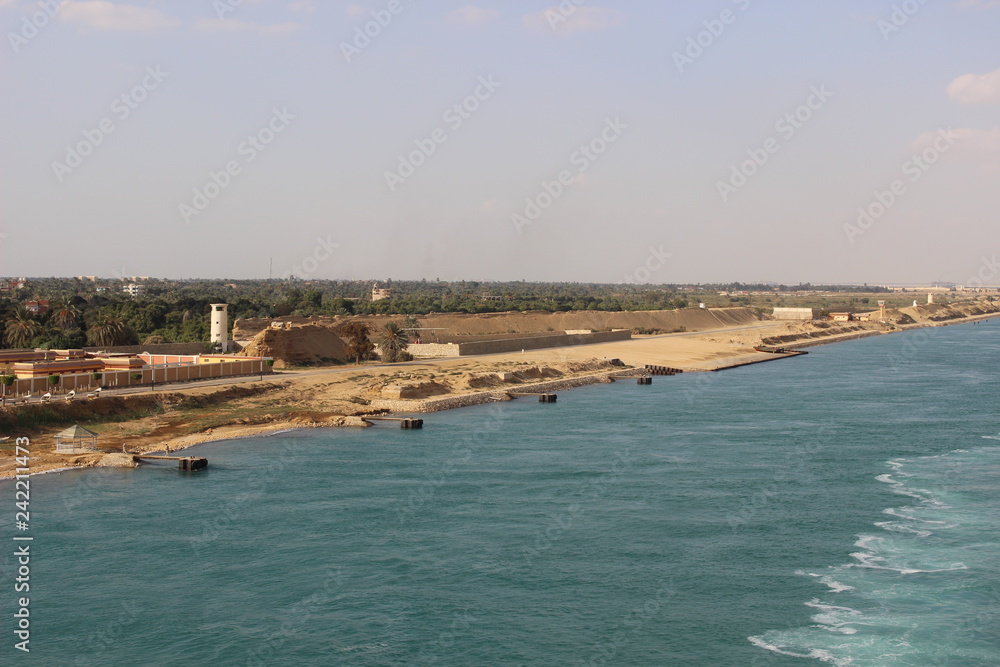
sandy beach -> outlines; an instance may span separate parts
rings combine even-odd
[[[363,415],[436,411],[498,400],[510,400],[509,393],[564,390],[572,387],[613,381],[614,376],[630,375],[647,364],[677,368],[687,372],[708,372],[758,362],[792,363],[773,353],[754,351],[754,345],[778,343],[787,348],[805,347],[923,327],[972,322],[1000,315],[995,312],[927,321],[887,330],[871,324],[769,321],[703,331],[636,337],[631,340],[500,354],[417,361],[393,365],[370,364],[281,371],[260,382],[244,379],[231,385],[172,387],[131,395],[128,400],[146,403],[151,414],[121,421],[83,422],[99,435],[98,452],[55,454],[53,436],[68,424],[11,433],[31,438],[31,473],[89,467],[131,465],[131,456],[122,456],[123,446],[129,454],[176,452],[214,441],[258,436],[291,429],[369,426]],[[6,457],[0,468],[0,479],[14,476],[14,459]]]

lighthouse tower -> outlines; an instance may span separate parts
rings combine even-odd
[[[228,304],[211,304],[211,318],[210,341],[213,347],[217,342],[224,353],[229,351],[228,330],[228,314],[227,312]]]

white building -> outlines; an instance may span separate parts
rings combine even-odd
[[[128,294],[132,297],[136,297],[144,295],[146,291],[145,285],[133,283],[124,286],[122,291]]]
[[[211,315],[210,341],[213,346],[218,344],[222,352],[228,352],[230,347],[228,336],[228,319],[227,304],[211,304]]]
[[[778,320],[811,320],[815,319],[815,313],[813,308],[779,308],[777,307],[773,309],[773,317]]]

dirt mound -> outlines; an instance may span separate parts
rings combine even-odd
[[[347,353],[344,341],[329,328],[318,324],[308,324],[302,325],[288,324],[282,328],[266,327],[251,339],[238,354],[245,356],[262,356],[275,358],[275,368],[282,368],[292,365],[304,365],[347,361]]]
[[[961,318],[985,315],[1000,312],[1000,304],[986,301],[979,301],[970,303],[942,304],[929,304],[903,308],[898,311],[902,316],[907,316],[917,323],[942,322]]]
[[[117,422],[142,418],[163,412],[163,396],[141,395],[139,396],[111,397],[107,396],[95,399],[43,404],[34,404],[0,409],[0,430],[6,433],[18,433],[23,429],[32,429],[47,426],[67,426],[75,424],[87,425],[92,423]]]
[[[432,314],[419,316],[422,326],[429,329],[423,337],[425,342],[433,342],[435,335],[445,336],[452,341],[455,337],[474,336],[495,336],[501,334],[536,334],[580,330],[636,329],[665,332],[685,330],[694,331],[757,323],[762,319],[752,308],[733,308],[711,309],[688,308],[676,310],[614,312],[598,311],[575,311],[554,313],[535,311],[474,314]],[[284,317],[273,320],[295,326],[317,325],[332,328],[338,328],[351,319],[370,323],[374,331],[380,329],[386,322],[403,320],[401,315],[338,317]],[[272,320],[258,318],[238,319],[234,324],[233,338],[239,340],[251,338],[269,327]]]
[[[419,399],[451,393],[450,387],[441,383],[430,381],[425,382],[411,383],[401,383],[386,385],[381,391],[381,397],[388,399]]]

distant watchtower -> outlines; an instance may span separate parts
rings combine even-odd
[[[379,288],[379,283],[375,282],[372,289],[371,298],[373,302],[386,299],[390,299],[392,296],[392,292],[391,288]]]
[[[228,329],[228,314],[227,312],[228,304],[211,304],[211,318],[210,341],[212,345],[219,344],[222,352],[229,352]]]

